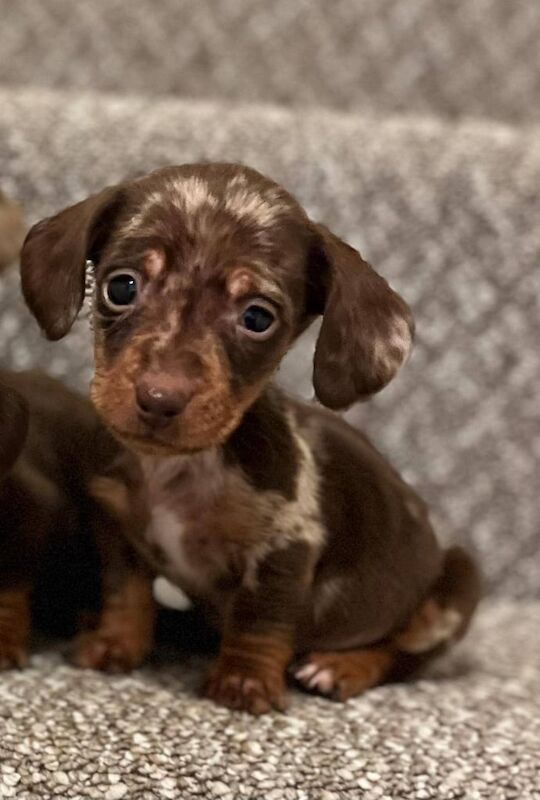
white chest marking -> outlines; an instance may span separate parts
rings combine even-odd
[[[209,574],[202,563],[194,564],[187,554],[186,549],[187,528],[184,523],[186,507],[195,503],[202,508],[207,507],[221,491],[223,486],[223,469],[221,461],[216,452],[210,451],[191,457],[184,456],[164,458],[142,457],[141,464],[145,477],[151,511],[151,518],[145,536],[148,543],[158,548],[162,552],[166,565],[164,572],[167,578],[189,590],[203,589],[208,582]],[[191,525],[191,535],[195,534]]]
[[[186,583],[191,586],[200,582],[200,574],[191,567],[185,552],[185,528],[178,515],[162,505],[155,505],[152,510],[151,520],[146,532],[147,541],[161,550],[168,564],[167,574],[181,583]]]
[[[189,609],[192,604],[188,596],[178,587],[174,585],[162,576],[158,576],[153,583],[153,595],[157,602],[166,607],[177,610],[183,611]]]

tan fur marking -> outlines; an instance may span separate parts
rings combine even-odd
[[[0,591],[0,670],[3,669],[24,666],[27,660],[26,647],[30,626],[29,591],[27,587],[8,589]]]
[[[227,186],[227,191],[237,187],[245,187],[247,184],[247,176],[243,173],[238,173],[228,181]]]
[[[240,299],[246,296],[260,294],[280,302],[283,297],[283,293],[275,281],[266,278],[261,274],[253,269],[248,269],[244,267],[239,267],[232,271],[227,278],[227,288],[230,295],[233,299]]]
[[[287,705],[284,675],[285,669],[292,656],[292,631],[289,627],[268,625],[268,631],[260,634],[252,634],[236,632],[225,634],[217,661],[211,669],[203,693],[218,703],[237,710],[244,710],[256,715],[268,712],[272,707],[284,711]]]
[[[342,576],[338,575],[337,577],[328,579],[318,586],[315,594],[314,617],[318,623],[329,609],[335,607],[340,598],[343,598],[344,584]]]
[[[147,274],[150,279],[155,279],[163,272],[165,265],[165,258],[163,252],[156,250],[150,250],[145,254],[144,267]]]
[[[25,226],[22,211],[17,205],[8,201],[0,192],[0,270],[10,264],[17,256],[24,239],[25,231]]]
[[[241,267],[230,273],[227,279],[227,288],[230,295],[235,299],[249,294],[253,289],[253,282],[252,273],[248,270]]]
[[[442,608],[436,600],[429,598],[412,617],[405,630],[395,637],[394,642],[400,650],[413,654],[418,654],[429,651],[442,644],[451,640],[457,633],[463,621],[463,616],[458,610],[450,607]]]
[[[119,232],[120,236],[128,238],[132,235],[137,233],[144,221],[145,215],[143,211],[141,211],[132,215],[129,220],[120,227]]]
[[[97,629],[81,634],[77,639],[74,650],[73,663],[82,668],[100,669],[116,672],[130,670],[139,665],[152,647],[155,608],[152,596],[152,584],[146,576],[131,573],[118,589],[105,595],[104,602]]]
[[[188,215],[192,215],[199,211],[202,207],[216,208],[218,203],[217,199],[210,191],[207,181],[199,177],[194,176],[169,182],[169,187],[172,191],[173,198],[179,200],[178,207]]]
[[[230,181],[228,186],[230,190],[226,197],[224,206],[227,211],[237,218],[250,220],[262,227],[270,227],[280,215],[284,213],[288,208],[287,204],[280,198],[278,193],[272,194],[268,192],[266,196],[242,186],[232,185]]]
[[[410,354],[412,342],[412,338],[409,326],[406,320],[399,318],[392,320],[390,333],[388,337],[375,340],[373,347],[373,351],[376,364],[379,370],[385,375],[392,376],[399,367],[406,361]]]
[[[282,496],[277,493],[269,492],[255,493],[252,501],[264,512],[264,516],[270,519],[273,535],[262,538],[252,547],[246,567],[245,584],[251,588],[257,588],[257,568],[262,559],[274,549],[285,547],[296,541],[304,541],[312,547],[314,554],[319,552],[324,543],[325,535],[320,513],[319,484],[319,477],[311,449],[300,434],[293,416],[289,414],[289,418],[300,459],[296,497],[293,501],[284,501]]]
[[[95,476],[89,483],[88,489],[91,496],[103,506],[108,511],[121,520],[129,519],[131,512],[131,504],[130,495],[126,485],[114,478],[103,476]]]
[[[295,678],[308,689],[333,698],[337,700],[344,701],[363,692],[368,689],[379,684],[386,678],[394,663],[396,656],[391,647],[375,647],[375,648],[333,652],[312,652],[295,671]]]

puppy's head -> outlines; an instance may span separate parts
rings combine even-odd
[[[103,418],[122,440],[139,450],[167,453],[189,452],[225,441],[260,391],[295,338],[321,313],[323,320],[315,354],[314,383],[318,398],[330,408],[342,408],[381,389],[389,382],[409,352],[413,323],[407,306],[353,249],[324,228],[311,222],[296,201],[280,187],[253,170],[236,165],[216,164],[165,168],[138,180],[112,187],[34,226],[22,250],[22,284],[26,300],[47,336],[56,340],[68,332],[83,302],[86,259],[95,263],[96,295],[94,312],[96,369],[92,392],[94,401]]]

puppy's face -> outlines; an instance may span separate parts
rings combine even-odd
[[[245,174],[218,172],[205,175],[174,173],[142,181],[124,211],[116,219],[96,270],[95,346],[96,368],[91,395],[97,408],[118,437],[137,449],[168,453],[198,450],[224,441],[269,378],[292,341],[305,324],[307,315],[305,289],[309,239],[304,215],[288,197],[272,185],[259,180],[250,184]]]
[[[82,301],[85,258],[93,259],[96,268],[95,331],[96,370],[91,393],[97,409],[119,438],[136,450],[167,454],[190,452],[219,444],[227,438],[276,368],[291,343],[317,314],[324,314],[315,360],[314,386],[321,400],[331,407],[343,407],[387,384],[408,352],[412,325],[406,305],[356,253],[324,228],[313,224],[295,200],[279,186],[252,170],[234,165],[219,164],[168,168],[131,183],[112,188],[34,227],[28,237],[22,253],[23,287],[27,301],[50,338],[58,338],[70,328]]]

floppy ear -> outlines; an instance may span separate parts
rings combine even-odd
[[[34,225],[28,233],[21,252],[21,279],[23,294],[28,305],[48,339],[56,340],[65,336],[73,325],[84,299],[86,259],[96,260],[121,202],[121,190],[117,187],[109,187],[101,192]]]
[[[313,381],[316,395],[323,404],[333,409],[342,409],[382,389],[393,377],[410,352],[414,328],[411,311],[405,302],[370,265],[361,258],[360,254],[321,225],[316,225],[316,264],[312,279],[316,302],[315,309],[324,315],[315,351]]]
[[[19,394],[10,388],[0,384],[0,479],[5,476],[14,463],[22,448],[26,437],[28,425],[28,410],[25,402]]]

